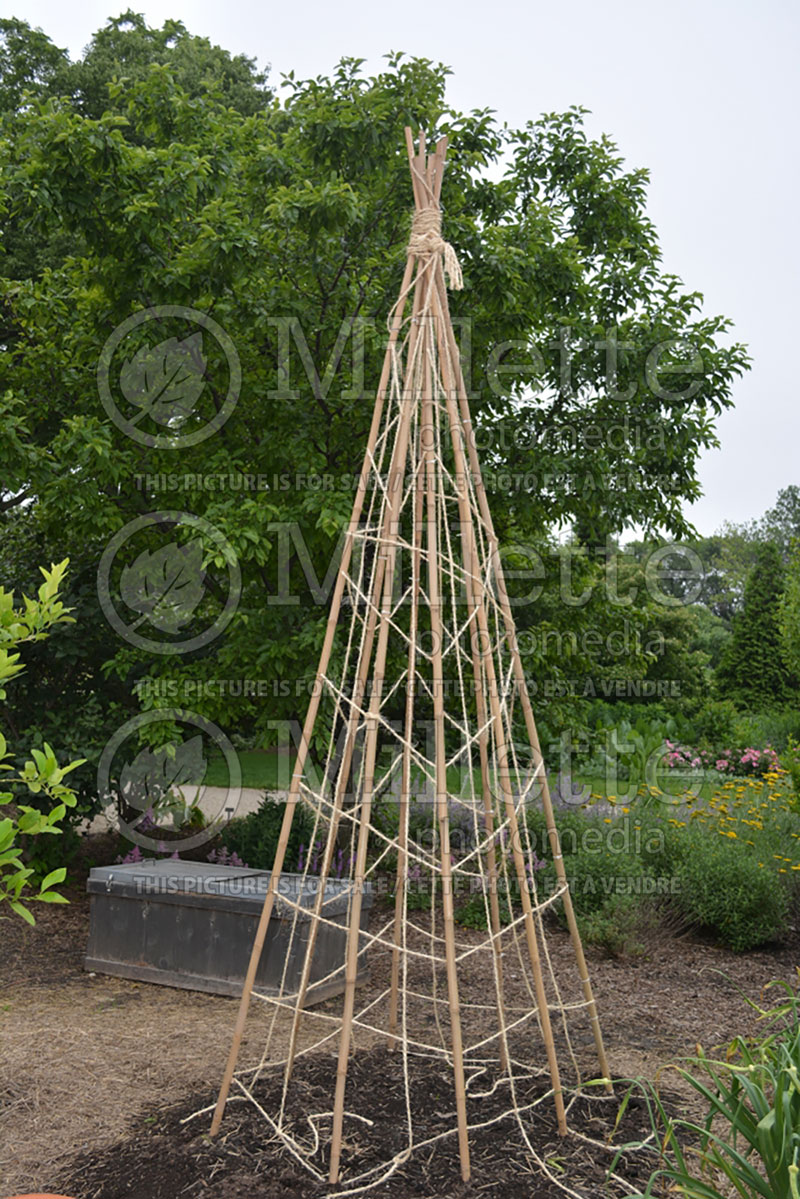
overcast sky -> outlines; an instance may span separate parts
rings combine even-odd
[[[382,54],[395,49],[445,62],[453,69],[448,100],[459,108],[490,107],[511,124],[578,103],[590,109],[589,132],[610,134],[631,166],[646,166],[651,172],[649,212],[660,234],[665,268],[705,295],[707,314],[723,313],[735,321],[734,337],[749,344],[754,368],[735,388],[736,407],[718,421],[722,448],[703,457],[700,474],[705,495],[689,512],[701,533],[710,533],[724,520],[742,521],[762,515],[781,487],[800,482],[800,414],[792,365],[798,318],[798,71],[800,6],[787,0],[673,0],[669,6],[607,0],[573,0],[568,5],[511,3],[507,0],[429,2],[422,6],[381,4],[379,0],[307,0],[279,5],[241,0],[130,0],[153,26],[173,17],[232,52],[243,52],[270,66],[273,83],[291,69],[301,78],[328,72],[342,55],[366,58],[368,69],[380,69]],[[101,0],[68,5],[61,0],[2,0],[0,11],[37,25],[76,58],[97,28],[128,6]]]

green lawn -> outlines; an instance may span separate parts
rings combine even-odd
[[[237,752],[242,772],[242,783],[244,787],[272,790],[284,790],[288,788],[296,753],[282,754],[265,750],[244,750]],[[587,774],[577,771],[574,777],[576,783],[590,788],[595,802],[603,801],[609,795],[619,803],[624,804],[629,797],[627,793],[628,782],[622,781],[611,790],[604,776]],[[220,755],[211,757],[203,782],[209,786],[228,786],[228,771],[224,758]],[[686,784],[679,773],[668,776],[669,791],[676,797],[684,793]],[[703,783],[699,790],[699,796],[708,801],[720,787],[720,780],[716,779]],[[448,786],[454,793],[458,793],[461,781],[461,772],[456,766],[448,770]],[[476,792],[479,793],[480,777],[476,771]]]
[[[252,788],[264,788],[270,790],[286,789],[289,784],[292,768],[295,758],[294,754],[280,754],[263,750],[239,750],[238,756],[242,773],[242,786]],[[229,781],[227,764],[221,755],[210,757],[203,783],[209,786],[227,786]]]

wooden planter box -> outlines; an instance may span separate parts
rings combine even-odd
[[[240,995],[269,879],[269,872],[186,861],[152,859],[134,864],[92,868],[86,887],[91,897],[89,942],[85,970],[224,995]],[[320,1002],[343,991],[349,880],[328,880],[322,914],[334,924],[319,924],[306,1003]],[[254,989],[277,995],[284,967],[295,910],[282,896],[296,900],[303,882],[301,875],[283,874],[279,884]],[[299,988],[310,924],[308,911],[314,907],[317,879],[309,877],[306,882],[286,974],[284,997],[289,997]],[[372,897],[367,887],[362,898],[361,930],[366,931]],[[359,949],[359,978],[363,977],[365,947]]]

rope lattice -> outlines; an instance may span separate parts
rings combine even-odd
[[[609,1076],[599,1025],[564,871],[536,729],[519,658],[497,545],[473,443],[467,399],[449,313],[446,286],[462,287],[459,260],[441,234],[440,194],[445,153],[444,139],[426,159],[423,137],[417,153],[406,131],[416,206],[400,298],[389,316],[389,341],[364,464],[336,584],[315,687],[295,765],[281,838],[240,1007],[231,1055],[212,1126],[217,1132],[231,1085],[259,1110],[272,1132],[312,1176],[354,1194],[383,1182],[416,1150],[440,1138],[417,1139],[418,1110],[409,1077],[409,1062],[423,1060],[444,1064],[452,1077],[452,1123],[440,1136],[457,1135],[463,1179],[470,1169],[468,1105],[477,1094],[503,1093],[502,1118],[513,1118],[534,1164],[568,1195],[577,1194],[538,1157],[530,1133],[535,1105],[519,1098],[521,1082],[541,1073],[563,1133],[581,1075],[570,1026],[575,1017],[591,1027],[602,1077]],[[363,1170],[347,1156],[351,1138],[372,1123],[346,1085],[353,1048],[386,1045],[403,1082],[405,1146],[377,1168]],[[336,1052],[330,1109],[306,1113],[302,1126],[290,1115],[293,1069],[299,1056]],[[314,842],[322,842],[318,879],[310,875],[310,853],[298,886],[281,877],[292,817],[298,803],[314,812]],[[322,928],[342,938],[342,916],[329,910],[333,862],[347,860],[346,962],[320,978],[313,956]],[[288,948],[277,993],[254,990],[255,973],[272,913],[283,918]],[[271,1008],[268,1036],[259,1063],[233,1074],[251,995]],[[541,894],[527,816],[532,805],[544,810],[556,876],[555,887]],[[558,901],[567,916],[575,961],[566,972],[551,959],[543,917]],[[276,1110],[265,1110],[255,1086],[266,1071],[283,1073],[282,1098]],[[456,921],[456,907],[467,901],[481,914],[485,932],[464,929]],[[306,1007],[315,990],[337,982],[344,996],[321,1007]],[[359,998],[358,971],[366,965],[386,983]],[[304,953],[300,983],[289,981],[295,946]],[[328,1139],[331,1151],[324,1174],[319,1151]],[[374,900],[366,927],[363,897],[371,892]],[[559,1058],[570,1070],[570,1087],[562,1081]],[[565,993],[570,980],[581,983],[578,996]],[[394,902],[380,898],[389,879]]]

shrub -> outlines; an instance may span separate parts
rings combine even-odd
[[[555,818],[562,847],[562,852],[566,855],[574,853],[581,843],[590,819],[582,811],[560,811]],[[551,850],[544,812],[538,808],[529,808],[526,814],[526,821],[532,848],[540,858],[550,862],[552,858]]]
[[[668,742],[667,764],[670,768],[680,770],[686,769],[708,771],[735,776],[762,776],[775,770],[779,765],[778,755],[770,744],[761,749],[749,745],[743,749],[717,748],[709,750],[689,747]]]
[[[676,869],[676,902],[688,920],[714,932],[722,944],[736,951],[744,951],[779,937],[785,923],[789,907],[789,889],[753,855],[737,844],[705,830],[689,830],[683,849],[682,859]]]
[[[788,774],[790,779],[793,791],[793,806],[797,811],[800,806],[800,742],[796,742],[790,737],[785,751],[781,759],[781,764]]]
[[[575,910],[578,915],[613,910],[617,904],[608,905],[608,901],[643,893],[644,889],[645,868],[641,857],[634,852],[615,852],[613,847],[603,843],[597,848],[583,848],[578,852],[565,857],[565,867]]]
[[[271,869],[274,862],[281,827],[286,806],[286,802],[275,802],[267,794],[262,801],[258,809],[246,816],[232,819],[220,834],[222,843],[230,853],[236,853],[252,869]],[[301,845],[308,845],[313,836],[314,826],[314,814],[298,800],[291,828],[284,865],[286,871],[294,870],[299,858]]]
[[[578,810],[558,811],[555,817],[579,928],[584,939],[613,953],[632,952],[651,942],[655,923],[675,927],[690,925],[701,926],[728,947],[740,952],[776,938],[783,931],[796,882],[800,882],[800,815],[791,809],[786,784],[776,771],[765,776],[725,780],[705,802],[688,793],[683,803],[663,802],[663,811],[641,792],[628,809],[617,806],[614,817]],[[548,895],[556,879],[543,811],[531,807],[525,815],[533,851],[538,894]],[[460,922],[473,927],[486,927],[485,897],[472,894],[456,913]],[[509,919],[505,893],[499,894],[501,920]],[[513,900],[517,898],[513,866],[508,867]],[[552,910],[563,918],[559,903]],[[509,850],[501,837],[500,847]]]
[[[648,897],[659,892],[667,871],[669,832],[660,820],[640,820],[628,814],[615,819],[588,816],[581,812],[564,812],[556,816],[567,875],[581,936],[587,944],[596,944],[615,956],[642,951],[643,936],[652,930],[655,913]],[[545,890],[556,881],[543,812],[534,809],[528,812],[527,821],[535,849],[547,866],[537,875],[537,885]],[[563,905],[559,904],[555,912],[563,920]]]
[[[800,739],[800,707],[796,706],[783,709],[771,709],[748,713],[741,713],[734,742],[738,746],[772,744],[779,752],[785,749],[790,739]]]
[[[640,897],[632,895],[616,895],[605,900],[598,910],[579,914],[577,918],[582,939],[585,943],[599,946],[612,956],[618,957],[640,953],[644,950],[643,937],[657,919],[657,913],[648,906],[643,907]]]
[[[0,771],[13,773],[3,775],[3,785],[13,789],[0,791],[0,805],[12,811],[0,819],[0,905],[7,904],[13,912],[32,925],[35,919],[24,901],[32,899],[44,902],[63,903],[65,899],[51,888],[65,879],[66,869],[60,866],[41,877],[30,860],[24,860],[23,843],[46,834],[58,834],[67,809],[76,805],[75,793],[61,781],[69,772],[82,764],[79,760],[60,768],[51,748],[46,742],[42,749],[31,749],[32,756],[18,773],[14,773],[5,737],[0,733]],[[53,625],[71,621],[68,612],[59,598],[59,588],[66,572],[68,559],[48,570],[41,568],[45,582],[39,587],[37,601],[24,596],[22,606],[15,609],[13,594],[0,587],[0,701],[6,697],[4,683],[17,677],[24,669],[15,650],[20,643],[41,641]],[[30,804],[19,803],[18,794],[23,787],[32,799]]]
[[[615,727],[625,720],[634,726],[642,716],[642,704],[620,700],[612,702],[596,699],[587,702],[585,717],[585,725],[592,730]],[[695,736],[694,722],[686,717],[683,704],[680,711],[674,710],[671,705],[655,701],[648,701],[646,709],[648,722],[666,727],[673,721],[677,736],[688,740]],[[542,737],[542,745],[547,744]],[[557,731],[554,740],[558,739]]]
[[[686,739],[706,747],[716,747],[735,744],[737,740],[737,728],[739,721],[739,713],[731,700],[706,700],[692,717],[694,732],[693,736]]]
[[[664,724],[640,716],[634,725],[624,720],[608,731],[607,743],[604,753],[606,769],[615,772],[618,778],[630,780],[630,790],[643,786],[650,788],[657,786],[663,767],[665,748],[673,744],[667,738],[676,735],[676,725],[672,720]]]

